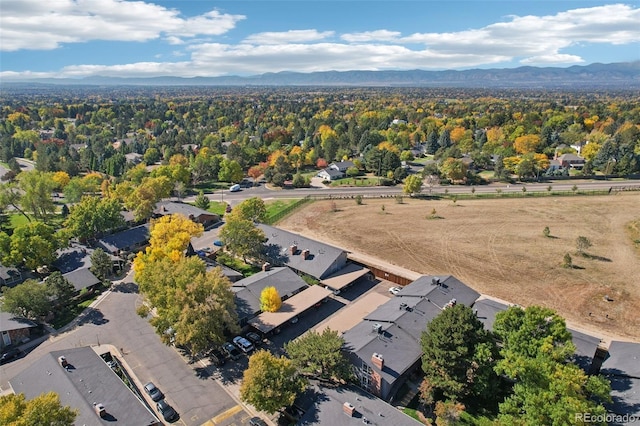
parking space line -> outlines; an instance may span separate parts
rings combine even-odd
[[[218,424],[223,421],[229,418],[242,411],[244,409],[239,405],[233,407],[218,415],[206,422],[200,426],[210,426]]]

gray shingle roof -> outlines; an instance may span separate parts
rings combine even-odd
[[[265,243],[266,253],[272,264],[280,266],[285,265],[319,279],[322,279],[337,271],[346,265],[346,252],[339,248],[293,233],[278,228],[263,224],[259,224],[258,227],[263,230],[268,241]],[[292,255],[288,252],[291,245],[297,246],[296,254]],[[307,259],[303,259],[302,252],[304,249],[309,250],[310,254]]]
[[[59,269],[62,274],[81,268],[89,267],[91,266],[91,262],[90,258],[92,250],[87,250],[87,248],[79,245],[75,245],[73,246],[57,250],[56,254],[58,258],[54,261],[53,265]]]
[[[441,309],[425,299],[417,298],[404,298],[394,297],[367,316],[364,320],[351,329],[344,333],[345,348],[371,367],[375,368],[371,360],[373,353],[381,354],[384,359],[384,368],[380,375],[391,384],[418,361],[422,353],[420,342],[421,336],[428,323],[440,313]],[[383,328],[381,333],[376,332],[374,327],[377,323]]]
[[[306,426],[311,425],[362,425],[365,417],[373,425],[393,425],[398,426],[419,424],[418,422],[384,401],[354,386],[325,387],[318,383],[313,383],[309,388],[295,403],[306,411],[297,424]],[[354,416],[350,417],[343,412],[343,405],[346,401],[352,404],[356,410]]]
[[[484,325],[485,329],[489,330],[493,330],[493,326],[497,313],[507,310],[509,306],[491,299],[483,299],[475,302],[473,306],[478,318]]]
[[[601,371],[603,374],[630,377],[640,379],[640,343],[625,342],[617,341],[612,341],[609,347],[609,353],[602,365]]]
[[[17,268],[11,267],[7,267],[0,264],[0,278],[7,284],[12,283],[10,284],[21,282],[22,280],[21,274]]]
[[[251,318],[260,311],[260,296],[262,291],[265,287],[272,286],[277,289],[281,297],[288,297],[304,289],[308,286],[297,274],[288,268],[284,267],[280,267],[266,271],[260,272],[249,277],[238,281],[233,284],[233,290],[235,293],[236,305],[236,309],[240,318]]]
[[[20,329],[36,327],[37,325],[33,322],[27,319],[18,317],[10,313],[0,311],[0,332],[15,330]]]
[[[104,237],[99,240],[99,245],[109,252],[113,253],[119,250],[127,250],[131,247],[145,244],[149,239],[150,235],[149,232],[150,226],[149,223],[138,226]]]
[[[467,306],[471,306],[480,295],[480,294],[463,283],[453,276],[449,275],[447,276],[423,276],[403,288],[397,296],[406,297],[425,297],[438,306],[442,308],[446,306],[452,299],[456,299],[456,303],[461,303]],[[435,284],[438,280],[440,284]]]
[[[568,329],[572,336],[572,342],[577,347],[572,361],[586,372],[589,373],[597,349],[602,339],[572,329]]]
[[[198,219],[201,216],[206,216],[217,217],[216,214],[189,204],[170,201],[161,201],[156,204],[156,207],[153,213],[160,215],[181,214],[188,218],[191,217]]]
[[[104,425],[112,424],[114,419],[127,425],[156,425],[157,419],[134,395],[100,357],[89,347],[81,347],[51,352],[43,356],[9,382],[16,393],[24,393],[27,399],[31,399],[45,392],[53,391],[58,394],[63,405],[68,405],[79,410],[75,425]],[[112,419],[101,419],[94,413],[93,402],[103,404]],[[58,362],[58,356],[64,356],[72,367],[67,370],[61,367]]]
[[[100,284],[101,281],[87,268],[81,268],[68,273],[63,274],[63,277],[67,279],[74,287],[76,291],[81,291],[81,290],[95,285]]]
[[[638,417],[640,412],[640,379],[618,376],[611,376],[607,378],[611,381],[611,391],[612,403],[604,405],[609,411],[619,415],[635,415],[637,420],[633,421],[609,422],[610,425],[640,425],[640,417]]]

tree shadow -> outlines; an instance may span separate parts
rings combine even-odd
[[[79,317],[78,325],[83,325],[89,323],[96,325],[104,325],[110,321],[106,318],[105,318],[102,312],[98,309],[93,308],[89,307],[84,312],[80,318]]]
[[[117,284],[112,287],[112,291],[116,292],[127,293],[138,293],[139,289],[138,285],[132,282],[122,282]]]
[[[606,262],[611,262],[613,261],[609,258],[608,258],[601,256],[591,254],[584,252],[580,254],[582,255],[582,257],[589,259],[601,261]]]

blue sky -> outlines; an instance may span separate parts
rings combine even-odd
[[[61,77],[80,78],[94,75],[122,77],[252,75],[266,72],[348,70],[511,68],[524,65],[541,66],[563,66],[635,61],[640,60],[640,7],[637,1],[620,2],[569,0],[460,1],[456,0],[387,1],[377,0],[336,1],[320,0],[259,1],[161,0],[3,0],[0,4],[0,77],[3,81],[43,77]]]

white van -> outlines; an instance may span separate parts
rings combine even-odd
[[[229,190],[231,192],[236,192],[240,191],[240,186],[239,184],[235,184],[231,186]]]

